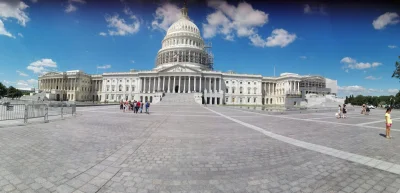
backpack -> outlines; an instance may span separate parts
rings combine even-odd
[[[147,102],[146,105],[146,107],[150,107],[150,103]]]

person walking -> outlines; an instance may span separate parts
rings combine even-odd
[[[142,113],[144,105],[144,104],[141,100],[140,105],[140,113]]]
[[[389,139],[391,138],[390,131],[392,124],[392,120],[390,115],[391,111],[391,110],[390,106],[389,109],[388,107],[385,114],[386,128],[386,138]]]
[[[146,111],[146,113],[149,114],[149,110],[150,104],[147,100],[145,105]]]
[[[123,110],[123,101],[120,101],[120,110]]]
[[[341,105],[338,105],[338,108],[337,119],[341,118],[341,114],[342,108],[341,110]]]

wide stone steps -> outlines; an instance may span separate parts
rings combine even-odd
[[[196,103],[194,98],[194,94],[190,93],[165,93],[165,95],[160,102],[157,103],[157,105],[198,105],[198,103]]]

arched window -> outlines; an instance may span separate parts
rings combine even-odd
[[[122,85],[119,85],[119,91],[122,91]]]
[[[232,93],[235,93],[235,87],[232,87]]]
[[[254,90],[254,94],[258,93],[257,92],[257,88],[255,86]]]
[[[226,93],[229,93],[229,87],[226,87]]]
[[[248,94],[250,94],[251,90],[250,92],[251,88],[248,88]]]
[[[240,87],[240,94],[243,94],[243,87]]]

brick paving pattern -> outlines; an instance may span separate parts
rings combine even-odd
[[[0,192],[144,192],[319,192],[400,192],[400,175],[290,144],[270,137],[232,121],[198,105],[188,106],[162,106],[152,105],[150,115],[142,114],[122,113],[117,106],[78,108],[78,115],[74,118],[50,121],[50,123],[0,128]],[[207,107],[214,111],[274,133],[298,140],[376,159],[396,164],[400,163],[400,131],[391,131],[394,139],[388,140],[380,135],[384,130],[378,130],[381,125],[378,121],[383,120],[383,110],[372,110],[370,116],[363,116],[356,112],[350,112],[348,119],[336,119],[328,113],[280,115],[271,116],[261,111],[240,110],[226,107]],[[400,120],[394,120],[400,113],[395,111],[392,116],[394,125],[393,129],[400,129]],[[367,127],[359,126],[364,123]]]

